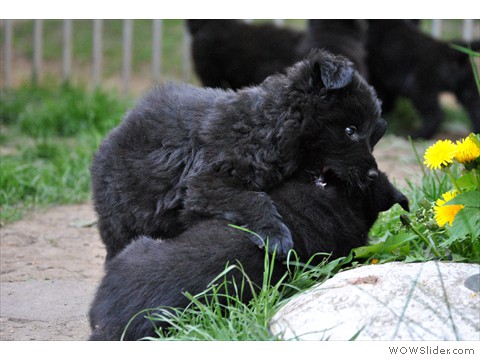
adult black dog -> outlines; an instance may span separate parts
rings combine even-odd
[[[396,100],[399,96],[409,98],[422,117],[423,123],[420,129],[414,133],[412,137],[431,138],[438,130],[444,117],[438,98],[439,92],[446,91],[454,93],[459,101],[467,111],[473,124],[473,132],[480,132],[480,99],[471,65],[467,55],[452,48],[448,43],[434,39],[423,33],[411,21],[397,20],[370,20],[368,26],[368,58],[369,80],[376,89],[383,104],[383,111],[388,112],[392,109]],[[476,49],[480,48],[480,41],[471,45]]]
[[[384,120],[380,118],[380,107],[374,91],[353,68],[346,58],[334,56],[324,51],[313,51],[306,59],[289,68],[286,74],[273,75],[257,87],[245,88],[236,92],[172,84],[156,89],[145,97],[106,138],[95,155],[91,169],[94,206],[98,214],[100,235],[107,248],[107,260],[111,258],[135,238],[141,235],[166,238],[173,237],[198,220],[204,218],[224,219],[234,224],[247,227],[269,241],[272,251],[275,247],[278,255],[283,256],[293,247],[291,234],[266,191],[277,186],[299,169],[307,168],[319,172],[330,171],[343,180],[363,189],[378,175],[369,140],[378,127],[385,127]],[[251,240],[260,247],[265,245],[257,236],[250,236]]]
[[[119,340],[129,320],[140,311],[161,306],[183,308],[190,302],[182,293],[199,294],[225,269],[226,264],[241,264],[245,273],[254,284],[261,286],[264,273],[264,252],[250,242],[243,231],[229,227],[228,221],[213,219],[198,222],[176,238],[158,242],[148,237],[140,237],[106,265],[106,274],[99,287],[89,313],[92,330],[91,340]],[[408,199],[391,185],[383,172],[363,190],[351,186],[328,171],[324,178],[326,185],[308,175],[286,182],[272,192],[271,196],[283,218],[290,228],[295,240],[294,248],[302,262],[319,252],[332,253],[332,259],[347,255],[352,248],[366,244],[369,230],[381,212],[398,203],[408,211]],[[154,335],[154,325],[140,313],[129,325],[124,340],[134,340]],[[285,263],[275,260],[271,284],[276,284],[287,271]],[[238,285],[242,280],[242,273],[236,269],[226,275]],[[247,285],[241,299],[248,303],[252,295]],[[156,326],[168,327],[168,323],[157,323]],[[234,294],[231,287],[229,293]]]
[[[343,55],[349,58],[355,65],[360,74],[365,78],[367,74],[366,61],[366,24],[364,20],[316,20],[308,20],[306,31],[295,30],[287,27],[279,27],[272,24],[247,24],[238,20],[187,20],[187,25],[192,37],[192,56],[196,73],[205,86],[237,89],[246,86],[259,84],[267,77],[273,74],[284,72],[286,68],[305,57],[313,49],[324,49],[336,55]]]

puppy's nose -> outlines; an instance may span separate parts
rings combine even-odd
[[[375,169],[370,169],[367,174],[369,179],[373,181],[374,180],[378,177],[378,171]]]

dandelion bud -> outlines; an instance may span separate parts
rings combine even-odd
[[[465,164],[464,165],[465,169],[467,170],[471,170],[476,169],[479,165],[478,159],[475,161],[473,161],[469,163]]]
[[[425,225],[426,228],[431,231],[435,231],[439,229],[439,227],[437,223],[435,221],[431,220],[432,221],[428,221]]]
[[[408,228],[412,227],[411,226],[411,222],[408,216],[404,214],[400,215],[400,220],[403,225]]]
[[[415,214],[416,217],[419,222],[420,220],[420,222],[424,220],[425,218],[425,217],[422,210],[417,210]]]
[[[419,204],[426,210],[430,210],[431,206],[432,206],[431,202],[424,198],[424,199],[421,200]]]

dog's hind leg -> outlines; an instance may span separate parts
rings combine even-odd
[[[237,186],[228,186],[225,181],[213,175],[203,174],[187,181],[184,208],[182,215],[183,222],[187,227],[200,219],[211,218],[225,219],[236,225],[244,227],[256,234],[249,234],[250,240],[260,247],[264,247],[268,237],[269,250],[272,254],[274,250],[279,257],[284,257],[293,246],[292,236],[289,228],[285,225],[272,200],[267,193],[247,190]]]
[[[422,125],[420,129],[415,132],[412,136],[414,138],[421,138],[428,139],[432,138],[439,129],[444,117],[444,115],[439,103],[438,98],[436,94],[427,94],[424,96],[416,97],[412,98],[412,102],[415,107],[419,112],[422,118]]]
[[[473,132],[478,134],[480,131],[480,95],[477,91],[473,83],[472,86],[463,88],[456,94],[458,101],[462,104],[469,115],[473,126]]]

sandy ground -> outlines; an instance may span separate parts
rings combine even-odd
[[[0,340],[87,340],[90,333],[87,314],[96,288],[102,276],[105,251],[98,234],[95,224],[95,214],[90,203],[77,205],[57,206],[29,214],[24,219],[1,228],[0,255],[1,280],[0,285]],[[410,146],[405,139],[393,137],[386,137],[380,141],[375,151],[375,155],[381,169],[389,175],[400,187],[405,185],[405,178],[419,179],[420,172]],[[424,148],[419,148],[421,155]]]
[[[0,340],[83,340],[88,338],[89,328],[86,315],[96,287],[102,275],[105,252],[95,226],[87,226],[96,219],[91,204],[52,207],[48,210],[31,214],[24,219],[9,225],[1,229],[1,239],[0,252],[1,256],[0,311]]]

